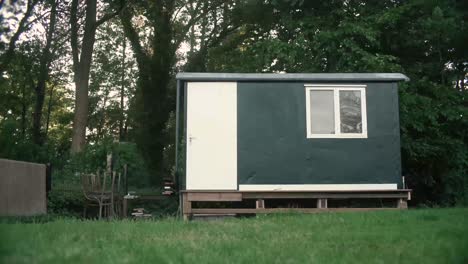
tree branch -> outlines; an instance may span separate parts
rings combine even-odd
[[[143,67],[148,57],[149,56],[145,53],[143,48],[140,42],[140,39],[138,33],[133,26],[131,21],[132,17],[132,15],[129,9],[130,8],[126,8],[121,11],[119,15],[119,16],[126,36],[130,42],[135,55],[137,61],[140,66]]]
[[[73,66],[73,72],[78,72],[79,61],[78,40],[78,21],[77,17],[78,9],[78,0],[72,0],[70,15],[70,20],[71,30],[70,41],[72,50]],[[74,77],[75,79],[77,78],[76,73]]]
[[[116,11],[111,13],[104,14],[95,24],[96,29],[98,27],[107,21],[119,15],[126,6],[126,2],[121,2],[121,3]]]
[[[0,61],[1,62],[0,67],[0,73],[4,71],[5,70],[12,59],[14,54],[14,50],[16,45],[16,41],[19,39],[20,35],[24,32],[26,28],[25,26],[28,20],[32,14],[34,8],[39,1],[40,0],[28,0],[27,4],[27,8],[25,13],[23,17],[20,21],[17,29],[15,33],[10,40],[9,43],[7,51],[1,56]]]
[[[200,13],[196,16],[189,20],[185,26],[183,27],[179,33],[179,38],[175,38],[175,46],[178,47],[184,39],[191,27],[195,25],[200,19],[204,17],[211,11],[216,9],[223,4],[223,1],[218,2],[220,3],[214,4],[210,7],[203,10],[204,11]],[[200,4],[199,6],[198,4],[197,6],[194,13],[198,13]]]

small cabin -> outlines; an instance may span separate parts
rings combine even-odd
[[[195,201],[241,201],[250,197],[258,199],[256,211],[263,209],[264,197],[292,197],[300,192],[309,198],[326,197],[322,194],[355,193],[362,195],[385,197],[389,195],[405,202],[411,193],[405,189],[401,171],[398,82],[409,80],[404,74],[394,73],[257,74],[250,73],[177,73],[176,160],[177,182],[186,211],[195,212],[186,204]],[[324,202],[318,198],[319,209]],[[214,212],[206,209],[198,213]]]

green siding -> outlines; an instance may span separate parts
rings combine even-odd
[[[304,83],[296,82],[238,82],[238,184],[330,184],[401,183],[400,145],[398,111],[398,93],[396,83],[367,83],[366,95],[367,107],[368,138],[362,139],[306,139],[306,112]]]

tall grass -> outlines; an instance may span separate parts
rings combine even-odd
[[[426,209],[422,210],[343,213],[269,215],[246,219],[230,219],[222,221],[200,222],[186,222],[176,219],[169,219],[154,221],[85,221],[69,219],[60,219],[48,222],[26,223],[0,223],[0,263],[468,263],[468,209],[459,209]]]

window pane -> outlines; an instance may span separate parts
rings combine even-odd
[[[334,116],[334,92],[331,90],[310,90],[310,116],[311,132],[314,134],[335,134]]]
[[[362,125],[361,102],[361,91],[346,91],[342,90],[339,95],[340,99],[340,118],[341,123],[340,127],[341,129],[341,133],[362,133]]]

